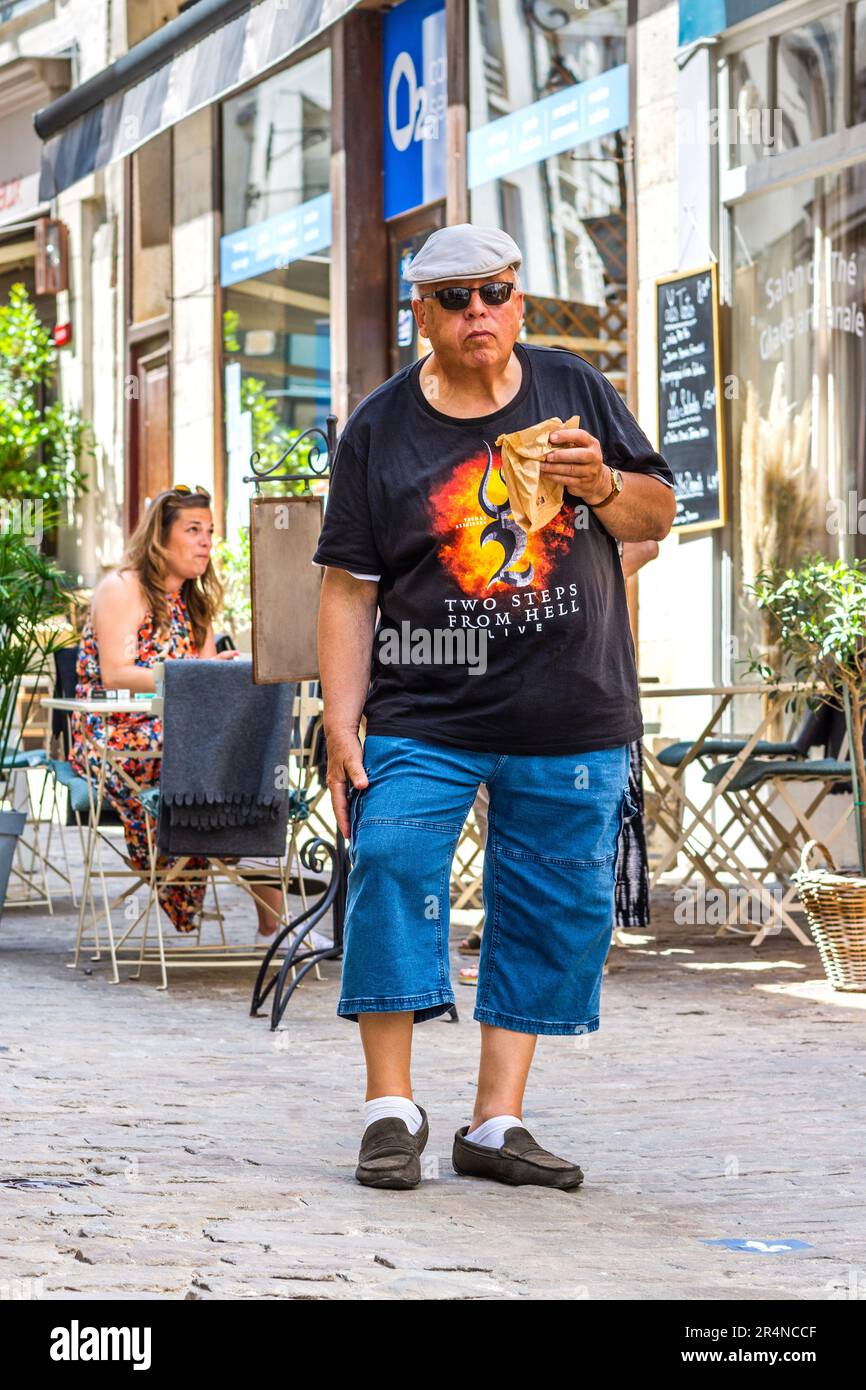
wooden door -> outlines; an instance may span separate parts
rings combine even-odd
[[[128,499],[128,527],[133,529],[156,494],[172,485],[171,436],[171,381],[169,344],[164,341],[156,345],[150,343],[142,345],[142,351],[134,352],[133,377],[137,389],[130,402],[130,469]]]

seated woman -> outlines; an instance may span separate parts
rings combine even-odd
[[[118,689],[134,692],[156,692],[152,665],[172,659],[237,657],[237,651],[217,653],[212,622],[222,597],[222,587],[211,560],[214,528],[208,491],[179,485],[156,496],[129,540],[121,565],[98,584],[78,647],[76,698],[86,698],[96,691]],[[135,756],[162,747],[162,720],[149,715],[115,714],[109,722],[109,747],[128,753],[120,765],[140,788],[158,783],[161,759]],[[146,818],[132,791],[112,769],[107,770],[105,792],[122,821],[130,861],[138,868],[148,868]],[[203,902],[206,883],[179,883],[159,888],[159,903],[179,932],[194,931]],[[98,776],[100,757],[81,737],[86,726],[90,740],[105,741],[101,715],[74,715],[70,764],[83,776],[87,757],[93,773]],[[283,900],[277,887],[256,885],[255,893],[259,922],[257,942],[274,933]],[[206,858],[191,856],[185,868],[204,869]],[[160,854],[159,865],[169,866],[177,860]]]

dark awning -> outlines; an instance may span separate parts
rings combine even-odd
[[[162,131],[241,86],[286,59],[296,48],[344,16],[360,0],[216,0],[198,0],[188,11],[140,43],[107,68],[36,113],[33,124],[44,143],[39,197],[51,198],[95,170],[132,152]]]

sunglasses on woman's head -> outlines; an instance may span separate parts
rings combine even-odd
[[[462,286],[449,286],[421,296],[422,299],[436,298],[443,308],[450,311],[466,310],[471,301],[473,288]],[[515,288],[513,282],[495,281],[484,284],[477,288],[483,303],[488,306],[500,306],[507,302]]]
[[[207,489],[200,485],[196,485],[195,488],[191,488],[187,485],[182,483],[177,483],[173,485],[172,491],[182,496],[203,495],[209,502],[211,499],[211,494]]]

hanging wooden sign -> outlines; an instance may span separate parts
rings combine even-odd
[[[317,628],[322,569],[312,563],[323,521],[323,498],[314,494],[297,496],[269,497],[256,496],[250,500],[251,589],[253,681],[257,684],[318,679]]]

